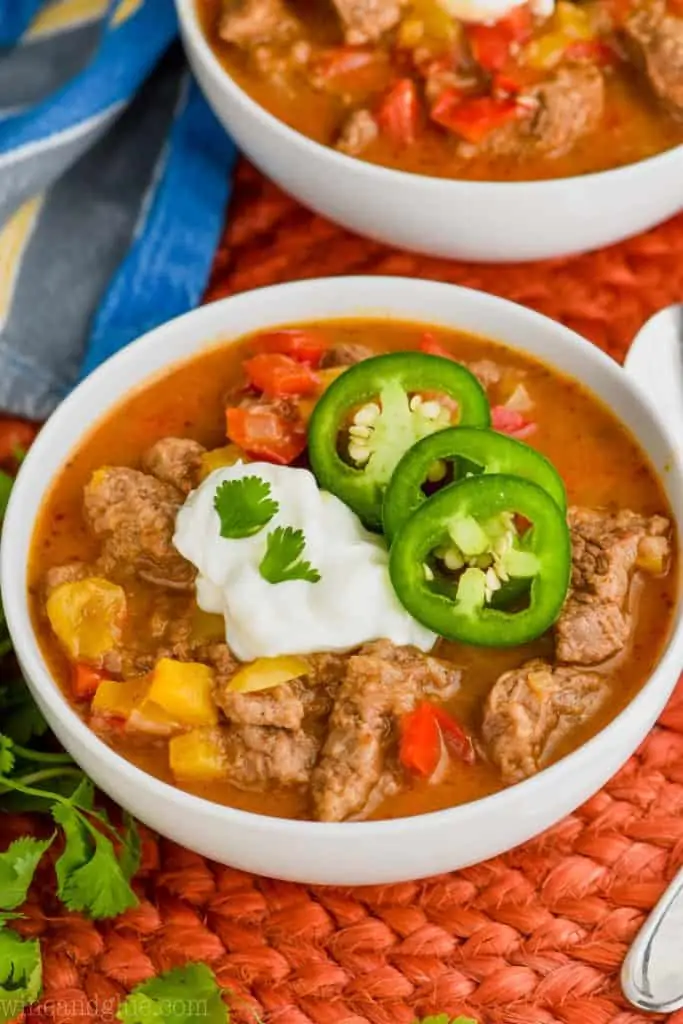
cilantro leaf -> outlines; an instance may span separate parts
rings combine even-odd
[[[8,736],[0,733],[0,776],[8,776],[12,773],[15,761],[15,756],[13,751],[14,743]]]
[[[271,485],[257,476],[247,476],[240,479],[225,481],[217,488],[214,500],[214,507],[220,519],[220,536],[227,539],[238,539],[252,536],[264,528],[279,510],[279,503],[271,498]]]
[[[51,844],[54,837],[44,840],[27,837],[21,837],[10,844],[6,851],[0,854],[0,907],[4,910],[13,910],[24,902],[37,867],[43,855]]]
[[[65,848],[55,864],[58,886],[58,896],[69,909],[89,913],[92,918],[114,917],[137,904],[137,898],[130,886],[122,866],[117,859],[113,843],[88,821],[85,815],[67,803],[56,803],[52,809],[53,818],[63,829],[65,840]],[[130,866],[130,858],[125,867]]]
[[[122,873],[126,881],[130,881],[139,870],[141,859],[141,840],[135,819],[125,811],[124,816],[124,823],[125,829],[122,837],[123,847],[119,862]]]
[[[478,1024],[478,1022],[472,1018],[460,1016],[451,1020],[450,1015],[445,1013],[443,1014],[429,1016],[419,1021],[415,1021],[414,1024]]]
[[[214,974],[206,964],[190,963],[139,984],[118,1008],[117,1019],[124,1024],[211,1024],[229,1024],[229,1015]]]
[[[302,580],[313,583],[317,582],[321,579],[319,571],[311,566],[310,562],[300,559],[305,547],[305,538],[302,530],[286,527],[278,527],[267,536],[267,548],[259,567],[261,575],[269,582],[274,584],[294,580]]]
[[[17,1018],[26,1005],[35,1001],[40,994],[42,985],[42,964],[40,946],[37,939],[24,940],[12,930],[3,928],[0,932],[0,1024],[4,1024]]]

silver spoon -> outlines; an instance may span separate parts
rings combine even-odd
[[[669,1014],[683,1007],[683,869],[681,869],[665,892],[636,937],[623,964],[621,982],[624,995],[634,1005],[644,1011]],[[647,321],[634,340],[625,363],[625,369],[649,399],[683,446],[683,303],[665,308]]]

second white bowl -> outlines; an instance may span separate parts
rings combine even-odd
[[[613,170],[571,178],[524,182],[486,182],[443,179],[406,173],[354,159],[311,140],[281,122],[254,101],[231,79],[212,51],[199,22],[195,0],[176,0],[182,36],[191,67],[213,110],[243,152],[265,174],[303,204],[347,228],[378,241],[431,255],[486,262],[524,261],[566,255],[606,246],[649,228],[683,209],[683,145],[655,157]]]

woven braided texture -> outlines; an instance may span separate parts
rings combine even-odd
[[[209,962],[227,990],[236,1022],[254,1021],[254,1013],[274,1024],[406,1024],[427,1013],[468,1014],[484,1024],[643,1024],[654,1019],[630,1011],[620,992],[617,975],[629,942],[683,859],[683,682],[659,723],[638,752],[604,790],[550,832],[506,856],[468,870],[421,882],[343,891],[279,883],[210,864],[199,857],[148,835],[139,881],[140,906],[112,923],[97,925],[64,912],[49,897],[49,885],[38,886],[20,930],[43,938],[46,1001],[27,1017],[28,1023],[110,1020],[116,1001],[131,987],[159,971],[192,959]],[[216,261],[208,298],[284,280],[342,273],[383,273],[435,278],[492,291],[531,306],[570,325],[620,359],[637,328],[654,310],[683,297],[683,217],[613,249],[581,257],[518,267],[486,267],[434,260],[396,252],[353,236],[308,213],[245,165],[240,168],[230,224]],[[25,818],[4,820],[5,841],[29,827]],[[670,1024],[683,1024],[683,1012],[669,1017]]]

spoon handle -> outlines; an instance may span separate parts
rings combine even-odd
[[[638,934],[623,965],[621,980],[623,992],[631,1003],[645,1011],[667,1014],[672,1013],[683,1007],[683,869],[681,869],[667,889]]]

